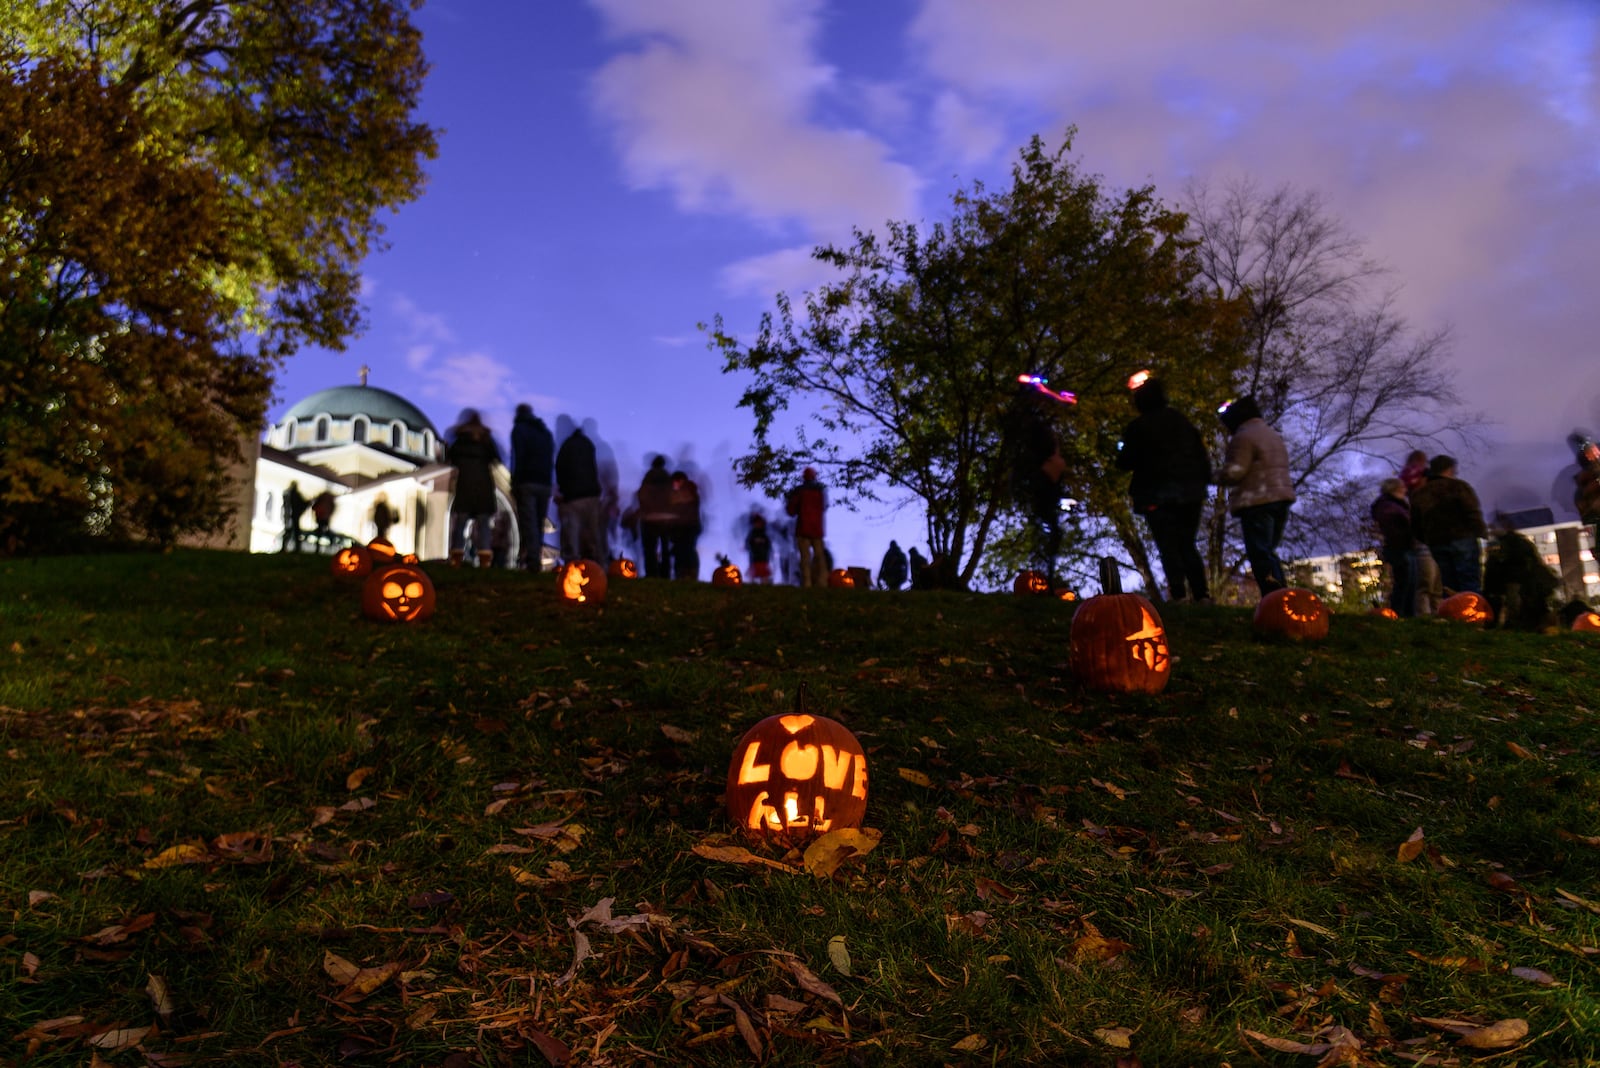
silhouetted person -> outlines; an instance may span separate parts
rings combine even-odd
[[[1488,534],[1478,496],[1469,484],[1457,477],[1458,464],[1454,457],[1441,454],[1430,460],[1428,481],[1410,495],[1413,527],[1418,538],[1426,544],[1439,568],[1443,587],[1452,592],[1481,592],[1481,540]]]
[[[491,433],[476,409],[468,408],[462,411],[456,425],[447,430],[447,460],[456,470],[454,493],[450,507],[450,556],[452,563],[459,563],[467,553],[467,526],[472,526],[472,546],[478,554],[492,553],[492,521],[497,509],[492,465],[500,461],[500,455]]]
[[[1383,480],[1380,494],[1370,507],[1370,513],[1378,529],[1381,539],[1380,554],[1391,575],[1390,607],[1401,617],[1410,617],[1417,614],[1417,570],[1415,554],[1416,543],[1405,484],[1401,478],[1394,477]]]
[[[909,551],[908,558],[911,589],[916,590],[922,590],[931,589],[933,584],[931,569],[928,562],[921,554],[918,548],[914,546]]]
[[[808,467],[803,471],[801,484],[790,490],[786,500],[786,513],[795,518],[795,542],[799,559],[800,585],[804,587],[826,585],[825,531],[826,493],[814,468]]]
[[[565,560],[589,559],[605,563],[604,522],[601,496],[602,492],[594,444],[580,426],[561,444],[555,463],[562,555]]]
[[[1158,551],[1172,601],[1210,602],[1205,566],[1196,545],[1202,510],[1211,478],[1210,460],[1199,432],[1185,416],[1169,406],[1163,382],[1150,377],[1132,393],[1132,402],[1139,415],[1126,427],[1117,448],[1117,467],[1133,472],[1129,491],[1134,512],[1143,517]]]
[[[1227,405],[1218,415],[1230,434],[1222,468],[1215,479],[1219,485],[1230,486],[1229,511],[1239,519],[1246,555],[1261,596],[1288,585],[1276,551],[1283,535],[1289,509],[1295,498],[1286,446],[1280,434],[1266,423],[1254,398],[1246,396]]]
[[[658,454],[652,458],[650,466],[641,481],[637,494],[638,522],[642,546],[643,566],[646,577],[671,578],[671,536],[673,516],[672,501],[672,477],[668,471],[666,457]]]
[[[1535,544],[1518,530],[1504,515],[1497,517],[1498,536],[1489,541],[1483,579],[1483,591],[1494,608],[1499,625],[1509,629],[1536,631],[1554,623],[1556,618],[1550,607],[1550,600],[1560,587],[1560,579],[1544,562]]]
[[[1032,565],[1047,575],[1054,587],[1056,562],[1063,537],[1061,522],[1062,481],[1068,469],[1060,452],[1055,430],[1054,407],[1058,403],[1029,385],[1020,386],[1003,419],[1002,447],[1010,473],[1011,491],[1018,506],[1031,521]],[[913,588],[917,588],[916,573],[913,569]]]
[[[329,490],[324,490],[312,500],[310,507],[315,525],[312,536],[322,546],[331,545],[333,534],[331,527],[331,519],[334,512],[336,503],[334,495]]]
[[[892,540],[881,561],[878,578],[879,585],[886,589],[898,591],[907,581],[908,573],[908,562],[905,554],[894,540]]]
[[[281,551],[288,551],[292,544],[294,551],[301,552],[304,536],[304,532],[301,525],[303,516],[309,505],[307,500],[302,494],[296,481],[291,481],[283,496],[282,505],[282,516],[283,530]]]
[[[752,582],[763,585],[771,584],[773,571],[771,564],[772,542],[767,530],[767,521],[760,512],[754,512],[750,518],[748,532],[745,539],[745,547],[747,552],[750,578]]]
[[[517,510],[517,525],[519,542],[518,567],[538,570],[542,569],[545,526],[552,492],[555,449],[553,436],[548,426],[533,413],[530,404],[517,405],[511,436],[511,483]]]
[[[701,504],[698,486],[683,470],[671,473],[670,501],[672,516],[670,533],[673,578],[697,580],[699,568],[698,539],[702,531]]]
[[[396,517],[394,510],[389,503],[386,493],[380,492],[377,497],[373,506],[371,517],[376,533],[376,539],[388,540],[388,531],[395,521]]]

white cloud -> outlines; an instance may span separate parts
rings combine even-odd
[[[1005,128],[997,115],[975,105],[959,93],[948,90],[939,94],[934,104],[932,118],[935,136],[944,154],[965,165],[987,162],[1005,148]]]
[[[683,211],[732,213],[769,225],[797,224],[809,235],[838,235],[853,225],[873,226],[908,213],[914,207],[920,181],[912,169],[893,160],[888,146],[863,130],[827,125],[815,115],[817,97],[836,84],[836,72],[814,54],[821,0],[591,0],[625,50],[596,72],[592,85],[594,105],[613,130],[628,180],[638,189],[667,189]]]
[[[812,254],[813,247],[809,245],[782,249],[736,262],[723,269],[720,279],[723,290],[731,296],[749,296],[769,298],[781,291],[792,295],[815,289],[823,283],[837,277],[837,271],[832,267],[815,259]]]

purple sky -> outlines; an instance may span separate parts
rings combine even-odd
[[[486,0],[431,0],[418,16],[432,66],[422,117],[444,131],[426,195],[388,220],[392,248],[366,264],[370,328],[342,354],[305,351],[287,366],[270,417],[312,390],[354,381],[363,362],[373,382],[411,397],[444,429],[463,406],[479,406],[503,441],[515,403],[527,400],[553,427],[557,414],[594,420],[632,490],[652,451],[699,469],[708,502],[708,551],[720,548],[745,500],[725,471],[750,438],[750,416],[734,407],[743,382],[725,376],[694,327],[720,311],[734,330],[751,331],[777,289],[798,293],[820,282],[809,248],[892,218],[940,219],[957,184],[1003,178],[1018,147],[1037,131],[1053,143],[1074,123],[1081,162],[1117,188],[1149,182],[1174,202],[1188,177],[1312,188],[1393,272],[1401,309],[1418,328],[1452,327],[1457,380],[1469,405],[1493,417],[1491,448],[1461,458],[1489,508],[1547,504],[1567,455],[1562,440],[1575,426],[1600,427],[1600,5],[1590,0],[1355,0],[1323,5],[1237,0],[1065,4],[1055,0],[591,0],[581,4]],[[834,515],[830,541],[840,562],[875,566],[889,537],[921,544],[921,513]]]

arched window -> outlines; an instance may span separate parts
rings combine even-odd
[[[404,438],[404,424],[397,420],[391,424],[390,439],[390,447],[397,450],[403,448]]]
[[[435,459],[435,443],[433,432],[428,429],[424,429],[423,434],[423,452],[428,459]]]
[[[366,443],[368,434],[368,420],[363,416],[358,415],[353,419],[352,426],[352,440],[357,443]]]
[[[287,449],[293,447],[298,425],[296,419],[290,418],[280,425],[276,443],[278,447]]]
[[[319,416],[316,421],[316,425],[315,440],[320,443],[328,441],[330,434],[330,419],[326,416]]]

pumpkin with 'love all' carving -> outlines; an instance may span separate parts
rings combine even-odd
[[[729,816],[748,835],[801,839],[820,835],[830,830],[859,827],[865,815],[867,792],[866,754],[856,736],[836,720],[803,712],[764,718],[745,733],[734,750],[727,777],[726,803]]]

